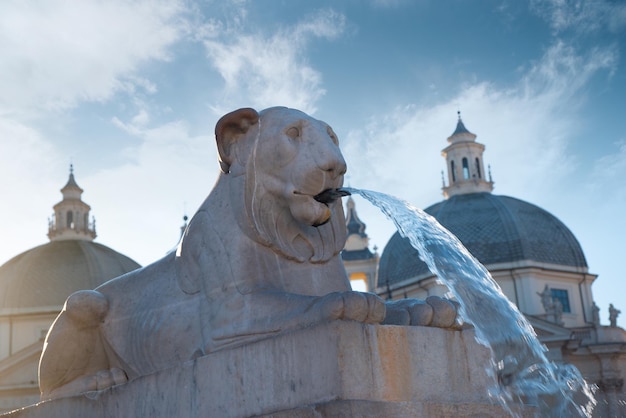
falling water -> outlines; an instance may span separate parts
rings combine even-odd
[[[488,371],[498,382],[490,392],[511,414],[515,415],[512,409],[515,405],[528,404],[536,406],[540,416],[561,417],[581,416],[590,418],[595,402],[592,388],[586,383],[576,368],[570,365],[556,364],[547,360],[545,354],[546,348],[538,340],[532,327],[516,307],[508,300],[490,274],[465,248],[457,238],[439,224],[433,217],[401,200],[382,193],[351,188],[343,188],[353,194],[359,194],[377,207],[394,222],[400,234],[408,239],[432,272],[444,283],[461,306],[460,313],[463,320],[474,325],[477,341],[490,349],[492,363]]]

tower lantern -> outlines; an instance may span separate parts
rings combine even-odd
[[[90,206],[81,200],[83,189],[79,187],[75,180],[73,170],[73,165],[70,165],[70,173],[68,181],[61,191],[63,199],[53,207],[54,211],[53,217],[49,221],[49,225],[48,236],[51,241],[70,240],[84,240],[91,241],[96,237],[95,220],[89,220]]]
[[[442,155],[446,160],[448,175],[448,186],[443,186],[443,193],[445,198],[460,194],[464,194],[482,192],[490,192],[494,189],[490,176],[487,178],[483,162],[483,153],[485,149],[485,145],[475,141],[476,135],[470,132],[465,126],[461,118],[460,112],[458,112],[458,120],[456,128],[452,135],[446,139],[451,144],[442,151]]]

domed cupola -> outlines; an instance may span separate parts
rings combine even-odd
[[[544,310],[537,295],[547,283],[558,295],[573,295],[567,298],[563,296],[563,305],[573,305],[580,302],[578,282],[584,282],[588,287],[595,276],[589,274],[586,260],[582,248],[574,235],[558,218],[536,205],[512,197],[492,195],[493,181],[485,179],[482,158],[485,146],[475,141],[476,136],[467,129],[459,115],[455,131],[447,140],[449,144],[442,152],[447,161],[449,185],[443,188],[444,200],[428,207],[424,210],[456,236],[475,258],[488,268],[510,298],[515,301],[522,312],[537,315],[544,315]],[[409,241],[396,232],[390,239],[381,255],[378,274],[379,294],[402,294],[406,292],[420,298],[444,290],[436,285],[436,280]],[[583,325],[592,301],[587,301],[578,308],[578,315],[573,315],[574,309],[568,313],[568,324]]]
[[[483,264],[487,266],[499,265],[526,261],[566,267],[576,271],[587,272],[587,264],[582,248],[572,232],[557,218],[548,212],[530,203],[511,197],[480,193],[457,195],[426,208],[425,212],[434,217],[443,226],[455,235],[472,254]],[[427,266],[419,258],[417,252],[405,238],[395,233],[386,246],[381,258],[379,275],[382,283],[398,283],[406,279],[430,274]]]
[[[451,144],[443,150],[442,155],[446,159],[448,174],[448,186],[443,185],[443,193],[445,198],[460,194],[483,192],[491,192],[493,189],[493,182],[489,176],[489,180],[486,179],[483,161],[483,153],[485,149],[484,145],[475,141],[476,135],[470,132],[465,126],[458,111],[458,120],[456,128],[452,135],[446,140]]]
[[[96,238],[95,220],[89,221],[90,206],[81,200],[82,190],[76,182],[72,166],[70,166],[70,173],[68,181],[62,189],[63,200],[55,205],[53,218],[49,220],[48,235],[51,242],[25,251],[0,266],[0,314],[10,312],[19,312],[26,310],[58,312],[69,295],[77,290],[94,288],[108,280],[140,267],[136,262],[106,246],[92,241]]]

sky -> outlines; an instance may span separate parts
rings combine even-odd
[[[191,217],[214,185],[219,170],[212,130],[220,116],[241,106],[261,109],[278,105],[297,108],[329,123],[338,135],[348,166],[346,185],[385,192],[424,208],[441,200],[442,172],[446,165],[441,153],[455,127],[459,110],[466,126],[486,148],[483,161],[490,166],[496,194],[512,196],[540,206],[561,219],[576,235],[587,257],[590,272],[599,275],[592,289],[604,324],[608,324],[608,303],[624,311],[617,323],[626,328],[626,270],[623,266],[626,230],[626,135],[623,125],[626,109],[626,3],[610,0],[482,0],[332,0],[310,1],[288,0],[36,0],[25,2],[8,0],[0,5],[0,265],[25,250],[48,242],[47,228],[53,205],[61,200],[60,188],[67,182],[70,164],[97,221],[97,240],[147,266],[176,246],[185,214]],[[379,254],[395,230],[392,223],[366,202],[355,197],[357,210]]]

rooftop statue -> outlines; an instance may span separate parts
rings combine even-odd
[[[69,297],[47,336],[39,367],[41,399],[53,399],[106,388],[223,349],[237,346],[324,321],[339,320],[406,325],[457,326],[457,306],[448,300],[435,297],[423,301],[412,299],[386,303],[376,295],[352,291],[339,255],[345,243],[346,229],[343,208],[339,200],[346,165],[339,148],[337,138],[330,126],[297,110],[278,107],[259,112],[249,108],[240,109],[221,117],[215,129],[221,172],[214,188],[190,222],[176,251],[150,265],[112,280],[95,289],[76,292]]]
[[[609,306],[609,316],[610,326],[613,327],[617,327],[617,318],[621,312],[620,310],[614,307],[612,303]]]

